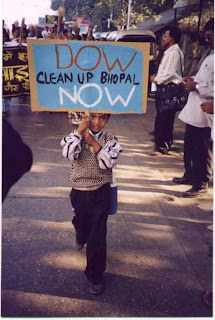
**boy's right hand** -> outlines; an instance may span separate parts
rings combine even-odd
[[[86,129],[89,129],[90,125],[90,120],[89,116],[85,115],[83,115],[82,118],[82,120],[78,128],[77,132],[82,135]]]

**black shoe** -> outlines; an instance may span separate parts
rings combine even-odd
[[[103,282],[96,284],[91,283],[93,282],[89,282],[89,292],[92,294],[97,295],[101,294],[104,288]]]
[[[190,190],[187,191],[182,193],[182,196],[187,198],[191,197],[195,197],[200,196],[206,193],[207,193],[208,189],[207,186],[206,186],[199,188],[193,186]]]
[[[162,154],[168,155],[169,151],[169,146],[165,141],[162,147],[160,146],[155,145],[155,151],[157,151]]]
[[[157,151],[162,154],[168,155],[169,151],[167,148],[163,147],[159,147],[154,149],[156,150],[154,151]]]
[[[174,179],[173,177],[173,182],[177,184],[185,184],[192,185],[191,179],[187,178],[185,178],[184,176],[180,178],[175,177]]]

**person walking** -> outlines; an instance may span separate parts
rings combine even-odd
[[[103,279],[103,274],[106,268],[106,244],[107,220],[110,208],[110,184],[112,181],[112,169],[117,163],[118,157],[122,149],[114,135],[103,131],[103,129],[107,123],[110,115],[99,113],[90,113],[90,116],[84,115],[77,131],[62,139],[61,144],[63,148],[63,156],[72,162],[72,169],[70,175],[70,181],[72,188],[70,196],[72,206],[74,210],[74,216],[72,222],[76,231],[76,235],[75,246],[76,250],[80,250],[87,244],[86,252],[87,258],[87,264],[85,272],[87,278],[89,282],[89,291],[93,294],[100,294],[103,290],[104,286]]]

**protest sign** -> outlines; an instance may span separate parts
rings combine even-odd
[[[109,43],[103,42],[92,42],[49,40],[28,40],[28,53],[30,76],[31,93],[32,111],[42,111],[46,110],[53,111],[99,111],[111,113],[125,113],[130,112],[141,113],[146,112],[146,108],[149,64],[149,43],[125,43],[113,42]]]
[[[58,23],[58,16],[54,15],[46,15],[45,18],[46,23],[51,24],[57,25]]]
[[[52,27],[55,25],[51,23],[46,23],[46,21],[45,17],[43,18],[44,17],[39,17],[38,20],[38,26],[43,27]]]
[[[18,47],[13,48],[9,47],[5,47],[3,50],[3,68],[2,72],[3,82],[3,92],[2,94],[3,98],[16,97],[25,94],[30,94],[29,74],[28,69],[27,49]]]

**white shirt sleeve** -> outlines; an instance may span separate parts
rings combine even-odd
[[[119,155],[123,150],[123,149],[117,141],[113,140],[108,142],[107,143],[103,148],[101,148],[97,154],[97,158],[99,162],[99,167],[102,169],[111,169],[115,166],[116,166]]]
[[[155,78],[155,82],[158,84],[166,84],[176,79],[173,75],[174,72],[179,73],[177,74],[181,75],[181,69],[180,54],[178,50],[176,49],[174,49],[168,52],[168,53],[164,58],[159,67],[157,76]],[[182,68],[183,70],[183,65]]]
[[[76,133],[71,133],[69,136],[65,137],[62,139],[60,144],[63,148],[62,155],[70,161],[74,161],[77,160],[81,151],[81,143],[82,137],[79,133],[75,132]]]
[[[201,98],[208,99],[213,99],[214,95],[214,55],[212,54],[206,57],[206,58],[202,63],[199,70],[194,79],[194,81],[198,83],[198,91]]]
[[[198,89],[200,96],[201,97],[206,99],[209,98],[213,99],[214,95],[214,80],[209,81],[204,83],[203,82],[198,84]]]

